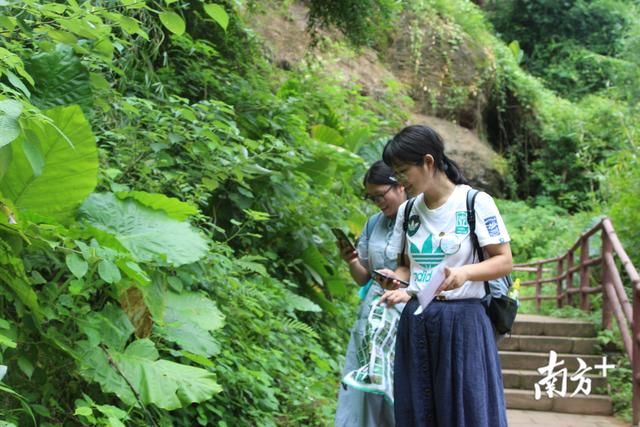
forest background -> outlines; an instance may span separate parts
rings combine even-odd
[[[339,226],[357,236],[367,216],[375,211],[361,200],[361,178],[368,164],[379,157],[382,144],[406,123],[424,117],[460,126],[492,152],[487,163],[472,162],[474,183],[494,193],[512,234],[514,255],[519,262],[558,255],[601,215],[609,215],[635,263],[639,266],[640,172],[638,161],[640,66],[640,27],[637,0],[506,0],[502,1],[422,0],[249,1],[115,0],[80,1],[4,0],[0,2],[0,381],[0,426],[107,425],[330,426],[346,342],[358,302],[355,288],[337,254],[329,227]],[[280,57],[264,38],[268,28],[302,21],[309,43],[299,57]],[[384,78],[363,79],[363,70],[385,66]],[[362,63],[358,80],[339,64]],[[630,399],[626,383],[617,408],[623,412]]]

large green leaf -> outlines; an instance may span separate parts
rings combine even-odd
[[[184,293],[180,294],[168,292],[165,297],[166,304],[165,313],[165,321],[168,322],[176,321],[184,323],[192,323],[207,331],[212,331],[222,327],[223,323],[224,315],[219,311],[214,302],[202,295],[191,293]]]
[[[22,136],[12,143],[12,161],[7,172],[0,183],[0,192],[20,210],[51,217],[61,222],[65,222],[74,218],[76,209],[84,199],[95,187],[97,183],[98,158],[95,139],[89,124],[78,106],[56,107],[45,112],[53,124],[38,125],[32,121],[24,125],[38,141],[44,157],[44,166],[40,175],[36,176],[29,161],[24,153]]]
[[[184,202],[177,199],[168,197],[162,194],[137,191],[132,191],[128,192],[122,192],[116,193],[117,197],[121,199],[132,198],[144,205],[154,209],[161,210],[168,214],[171,217],[178,220],[184,220],[191,216],[198,214],[198,209],[190,203]]]
[[[217,340],[213,338],[210,333],[202,329],[191,324],[177,323],[172,323],[165,326],[155,328],[155,332],[167,340],[176,343],[182,349],[194,354],[203,356],[210,357],[216,354],[220,351],[220,346]]]
[[[96,346],[102,343],[106,344],[109,348],[115,351],[123,351],[129,338],[134,331],[134,328],[126,313],[118,307],[108,303],[105,308],[99,312],[89,314],[86,318],[78,319],[78,323],[82,332],[88,337],[89,345]]]
[[[32,91],[31,103],[42,109],[65,105],[80,104],[86,111],[92,106],[92,93],[89,72],[69,46],[57,45],[55,51],[42,53],[35,55],[25,63],[26,69],[36,82],[36,86]]]
[[[81,215],[93,226],[114,236],[123,246],[127,248],[138,262],[151,261],[164,262],[177,266],[194,262],[202,258],[207,253],[207,244],[203,237],[187,223],[170,218],[163,212],[152,209],[142,205],[133,199],[120,200],[113,194],[109,193],[91,194],[80,208]]]
[[[214,303],[203,295],[192,293],[184,293],[178,294],[170,292],[165,295],[164,327],[157,327],[157,332],[166,339],[176,343],[183,349],[195,354],[209,357],[219,352],[219,345],[209,332],[219,328],[223,325],[223,316]]]
[[[379,138],[368,143],[360,145],[356,153],[365,160],[367,164],[370,164],[381,158],[382,156],[383,149],[388,139],[389,138]]]
[[[129,385],[133,387],[144,404],[153,404],[168,411],[210,399],[213,395],[221,391],[221,387],[216,383],[214,374],[206,370],[163,360],[158,360],[159,355],[152,341],[144,338],[133,342],[122,352],[96,347],[85,341],[78,342],[80,371],[85,378],[98,382],[104,391],[114,393],[128,405],[137,405],[136,399]]]
[[[287,307],[289,307],[293,310],[301,311],[314,312],[320,312],[322,311],[321,307],[309,299],[286,290],[285,293],[285,300],[287,304]]]

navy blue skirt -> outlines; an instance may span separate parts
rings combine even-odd
[[[434,300],[423,313],[417,316],[413,314],[419,305],[415,297],[405,307],[398,328],[394,372],[394,394],[396,427],[498,427],[507,426],[506,410],[501,370],[493,329],[484,307],[478,299],[443,301]]]

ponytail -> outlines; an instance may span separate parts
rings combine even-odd
[[[457,185],[462,184],[468,184],[468,182],[464,176],[461,169],[457,163],[453,160],[448,157],[443,153],[442,157],[443,165],[442,170],[446,175],[450,181]]]

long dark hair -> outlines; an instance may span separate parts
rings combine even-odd
[[[456,184],[468,184],[458,164],[444,154],[444,144],[440,135],[432,128],[428,126],[418,125],[412,125],[404,128],[391,139],[386,144],[383,151],[383,160],[386,165],[391,166],[399,164],[412,164],[419,165],[423,164],[425,155],[430,154],[434,159],[434,163],[437,170],[445,173],[449,180]]]
[[[365,174],[363,181],[363,185],[365,188],[367,184],[382,185],[390,185],[395,187],[399,185],[398,181],[393,177],[394,173],[393,169],[389,165],[385,164],[382,160],[378,160],[372,164]]]

